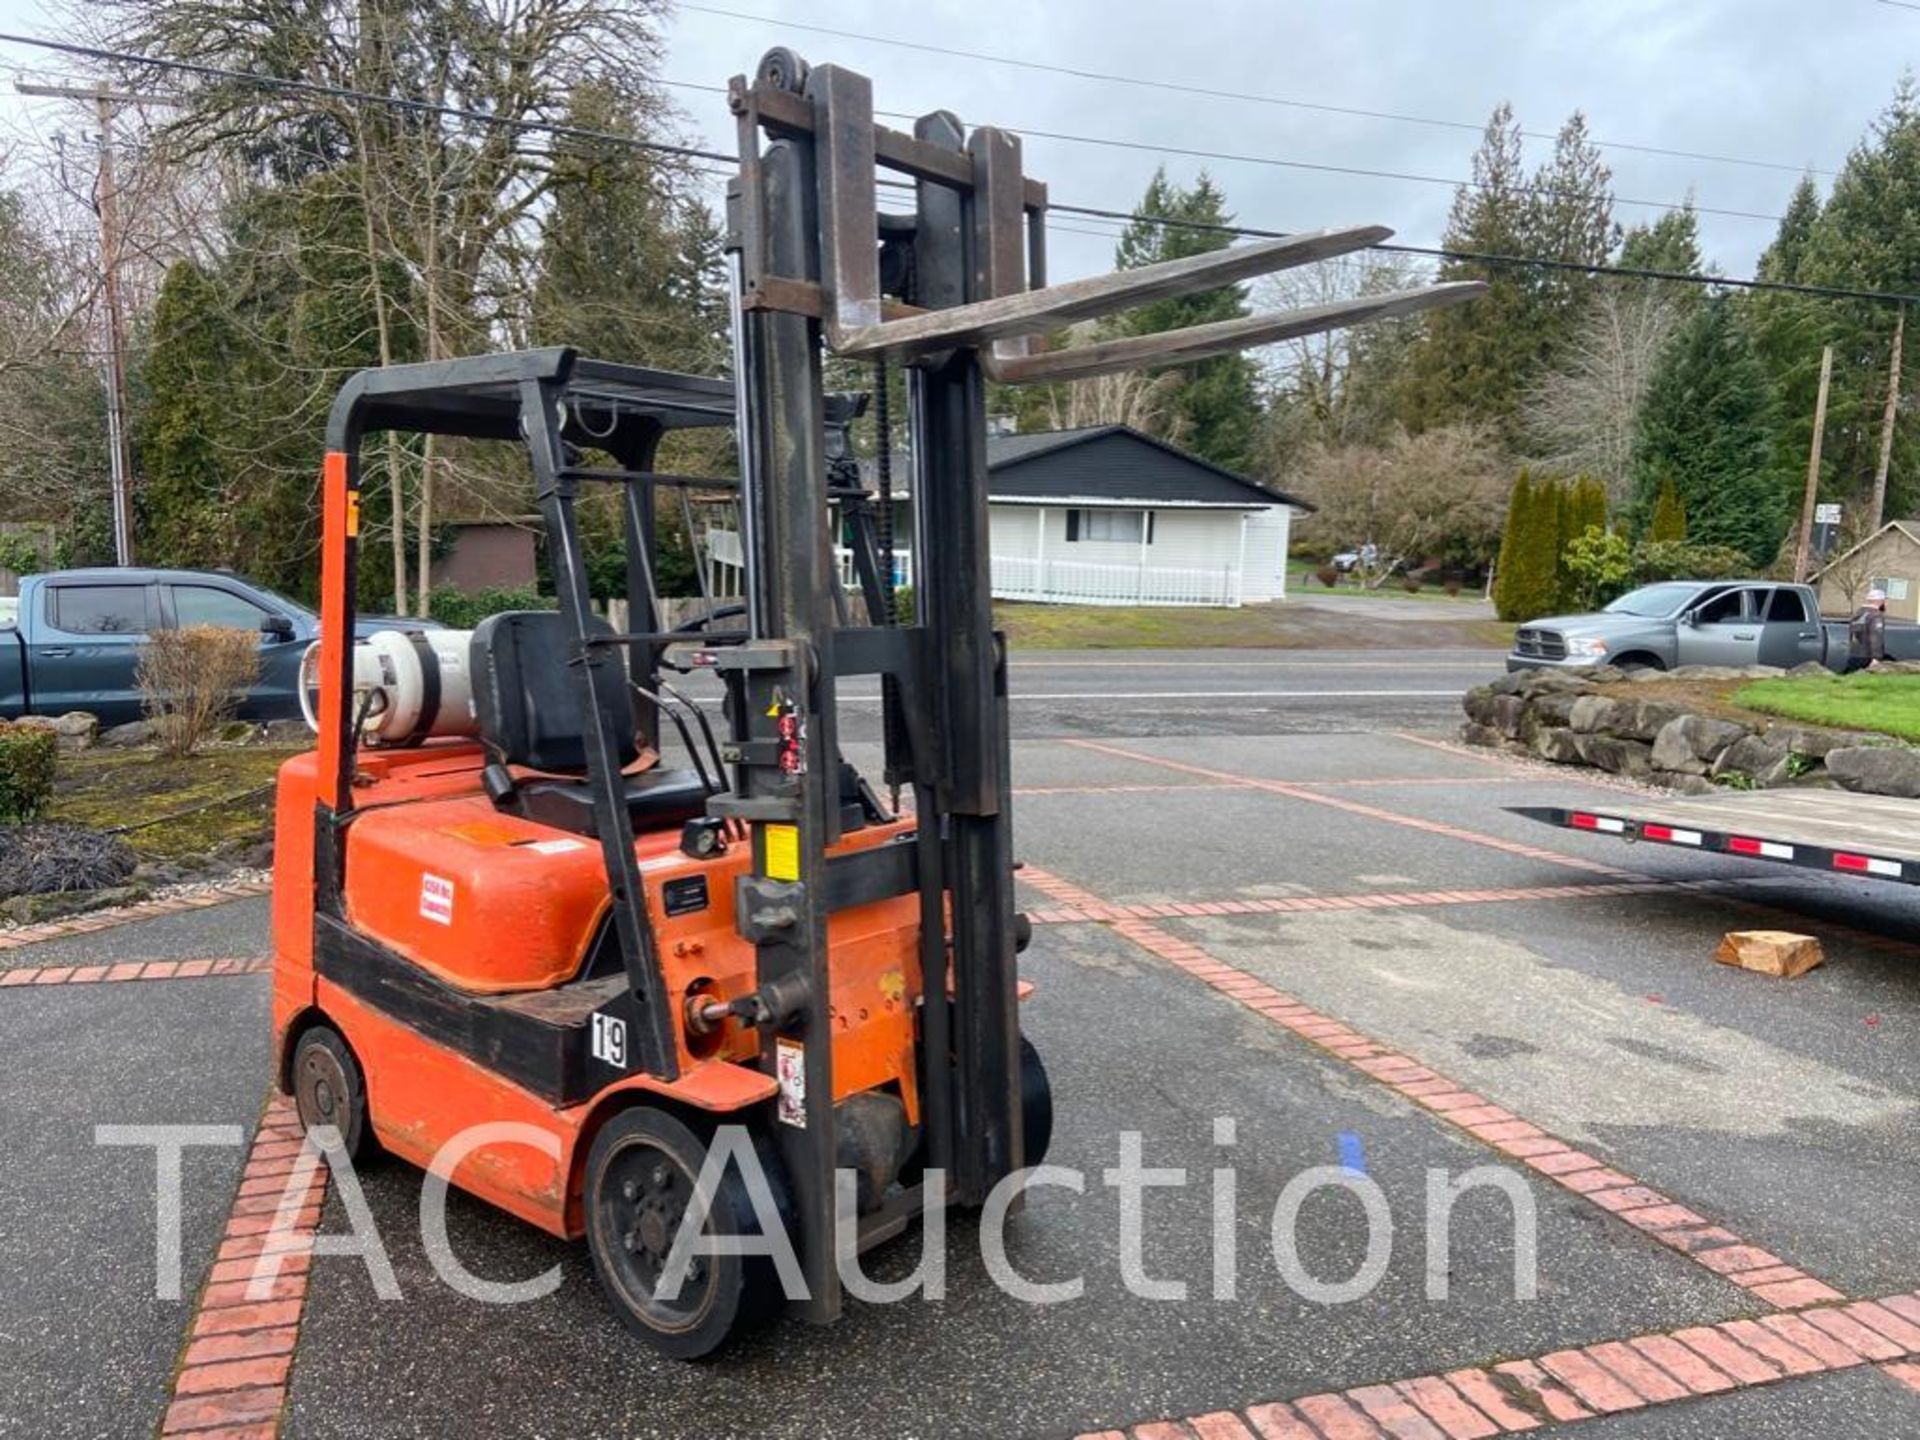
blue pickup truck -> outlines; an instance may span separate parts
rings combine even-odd
[[[298,603],[228,573],[102,567],[25,576],[20,583],[17,614],[10,625],[0,619],[0,718],[85,710],[109,726],[142,718],[142,702],[133,680],[139,652],[150,631],[207,624],[259,632],[261,647],[260,677],[238,712],[241,718],[261,720],[297,717],[300,713],[297,685],[301,657],[320,629],[317,615]],[[363,615],[355,626],[360,636],[391,628],[440,628],[432,622]]]

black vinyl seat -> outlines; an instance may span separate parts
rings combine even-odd
[[[489,616],[474,631],[468,652],[473,696],[481,737],[490,758],[483,783],[497,808],[538,823],[585,836],[596,835],[591,787],[586,783],[587,753],[585,687],[568,661],[573,646],[564,618],[555,611],[512,611]],[[675,827],[704,813],[711,791],[700,775],[692,769],[656,767],[624,778],[628,811],[636,832]],[[605,688],[602,725],[614,741],[618,765],[623,769],[639,757],[632,703],[624,684]],[[509,765],[539,772],[543,778],[520,780],[511,776]],[[614,633],[606,622],[594,617],[590,626],[596,634]]]

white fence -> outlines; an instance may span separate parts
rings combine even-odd
[[[992,591],[997,598],[1062,604],[1238,607],[1241,603],[1241,573],[1236,566],[1202,569],[1090,563],[997,555],[992,557]]]
[[[1184,568],[1092,563],[996,555],[991,557],[993,595],[997,598],[1055,604],[1239,607],[1242,603],[1242,572],[1235,564],[1212,568]],[[738,597],[742,592],[744,558],[737,532],[711,529],[704,536],[713,593],[721,597]],[[835,555],[842,585],[850,592],[858,590],[852,550],[836,546]],[[910,587],[915,582],[911,551],[897,550],[894,556],[895,586]]]

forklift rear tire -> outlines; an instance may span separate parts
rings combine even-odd
[[[297,1043],[292,1068],[294,1101],[303,1129],[309,1132],[320,1126],[332,1126],[338,1131],[347,1159],[356,1164],[370,1158],[377,1148],[369,1125],[364,1076],[355,1056],[343,1038],[330,1026],[318,1025],[304,1032]]]
[[[645,1105],[620,1112],[599,1131],[590,1150],[584,1180],[587,1239],[598,1280],[626,1327],[672,1359],[695,1360],[714,1353],[739,1329],[776,1311],[777,1284],[767,1257],[696,1253],[677,1296],[669,1302],[655,1293],[709,1150],[707,1144],[675,1115]],[[760,1229],[738,1168],[730,1165],[719,1183],[702,1233],[710,1237],[758,1235]]]
[[[1037,1167],[1043,1163],[1050,1146],[1053,1128],[1053,1108],[1049,1078],[1036,1048],[1023,1034],[1020,1039],[1020,1073],[1022,1108],[1024,1161],[1025,1167]]]

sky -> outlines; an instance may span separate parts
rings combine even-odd
[[[1181,183],[1208,168],[1241,222],[1273,231],[1384,222],[1410,244],[1438,243],[1454,189],[1467,172],[1480,127],[1497,102],[1509,100],[1526,131],[1530,166],[1546,156],[1551,134],[1574,109],[1583,109],[1613,171],[1617,219],[1646,222],[1692,195],[1708,260],[1728,276],[1748,276],[1800,174],[1810,170],[1824,187],[1920,54],[1920,8],[1871,0],[1450,0],[933,0],[908,6],[865,0],[714,0],[711,6],[680,5],[666,22],[661,78],[685,86],[721,86],[777,43],[872,76],[877,108],[913,114],[946,107],[972,123],[1243,157],[1211,159],[1028,136],[1026,172],[1047,181],[1056,201],[1128,210],[1160,163]],[[0,43],[0,121],[45,131],[75,118],[11,96],[15,74],[74,75],[75,65]],[[1050,239],[1053,279],[1109,268],[1113,226],[1062,215]],[[1060,74],[906,48],[889,39],[1262,98],[1238,100]],[[719,94],[674,87],[690,138],[730,151],[733,127]],[[40,0],[0,0],[0,30],[60,34]],[[1398,120],[1328,113],[1305,105],[1394,112]],[[1391,171],[1401,178],[1368,177],[1305,166]],[[1719,159],[1650,154],[1627,146],[1689,151]],[[828,27],[859,38],[810,32],[799,25]]]

